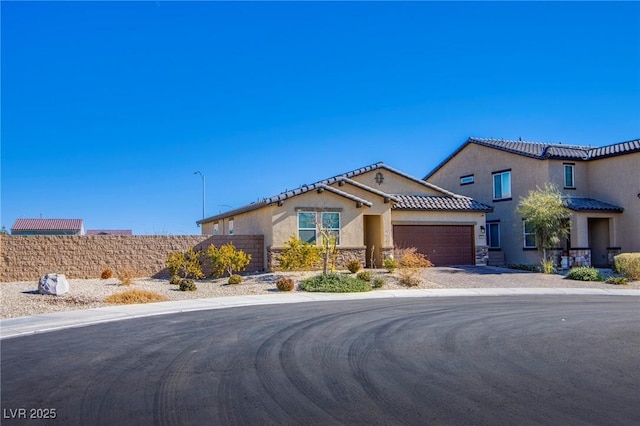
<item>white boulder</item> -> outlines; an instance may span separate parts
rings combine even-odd
[[[56,295],[61,295],[67,293],[69,290],[69,283],[66,278],[64,274],[57,274],[53,273],[51,274],[47,274],[41,277],[38,284],[38,289],[39,293],[43,294]]]

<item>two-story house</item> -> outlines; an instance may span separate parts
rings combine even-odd
[[[537,264],[541,258],[535,243],[535,236],[515,210],[521,198],[527,196],[529,192],[548,183],[554,184],[562,193],[565,204],[572,212],[570,237],[557,252],[557,261],[563,260],[570,266],[579,264],[605,267],[611,265],[613,256],[618,253],[640,251],[640,139],[595,148],[584,146],[475,138],[471,137],[423,178],[434,184],[493,206],[493,212],[487,213],[486,234],[490,264]]]

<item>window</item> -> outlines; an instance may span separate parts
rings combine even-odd
[[[317,212],[298,212],[298,235],[301,241],[315,244],[317,237]],[[335,238],[336,244],[340,244],[340,212],[320,212],[322,231],[327,231],[327,233]]]
[[[569,164],[565,163],[564,166],[564,187],[567,188],[575,188],[575,165],[573,164]]]
[[[328,234],[334,238],[336,245],[340,245],[340,213],[336,212],[322,212],[322,229],[328,232]]]
[[[216,221],[216,223],[214,223],[213,228],[213,234],[215,235],[219,235],[219,225]]]
[[[460,185],[466,185],[473,184],[474,182],[474,175],[466,175],[468,176],[464,176],[460,177]]]
[[[487,245],[489,249],[500,249],[500,222],[487,222],[487,231],[486,235],[487,241]]]
[[[316,241],[316,212],[298,212],[298,236],[301,241],[314,244]]]
[[[524,246],[524,248],[535,248],[537,247],[536,242],[536,236],[535,231],[531,225],[527,222],[523,221]]]
[[[507,199],[511,199],[511,171],[493,172],[493,199],[496,200]]]
[[[229,221],[229,235],[233,235],[234,231],[234,221],[235,220],[231,219]]]

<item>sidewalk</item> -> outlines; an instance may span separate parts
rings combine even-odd
[[[0,339],[15,337],[101,323],[166,314],[257,305],[291,303],[369,299],[392,298],[475,296],[554,295],[595,295],[640,296],[640,290],[634,289],[561,288],[457,288],[451,289],[381,290],[363,293],[281,293],[270,295],[238,296],[132,305],[121,305],[110,307],[50,313],[27,317],[11,318],[0,320]]]

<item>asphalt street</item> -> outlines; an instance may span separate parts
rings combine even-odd
[[[592,424],[611,425],[640,424],[640,305],[636,297],[586,296],[523,296],[386,299],[254,306],[147,317],[8,339],[1,341],[1,380],[2,424],[126,425],[399,424],[405,425],[440,424]]]

